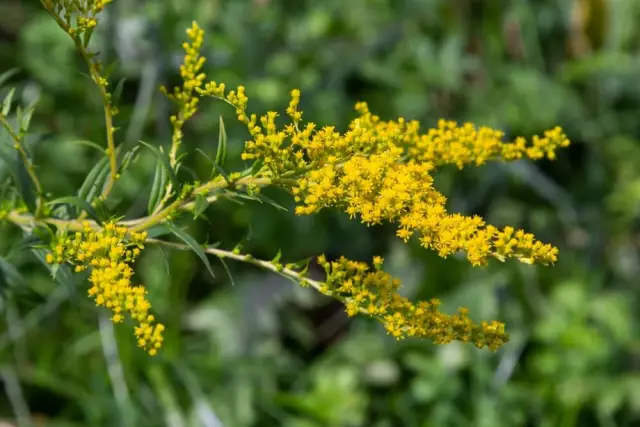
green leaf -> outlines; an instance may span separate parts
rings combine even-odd
[[[36,227],[33,231],[34,234],[24,234],[22,238],[12,247],[7,255],[8,258],[16,254],[18,254],[25,249],[29,249],[40,246],[45,247],[49,247],[44,245],[43,239],[38,235],[44,230],[50,230],[44,226],[40,227]]]
[[[125,152],[120,163],[120,167],[118,171],[120,173],[121,173],[127,169],[132,161],[134,161],[136,155],[139,150],[139,146],[134,146],[132,149]],[[119,146],[116,150],[120,149],[123,146]],[[117,155],[119,159],[119,153],[115,154]]]
[[[91,203],[95,196],[102,188],[109,173],[109,160],[107,157],[103,157],[91,170],[85,179],[77,194],[78,197]]]
[[[148,203],[148,213],[151,214],[153,213],[160,202],[162,198],[165,187],[167,180],[167,174],[162,162],[158,157],[156,164],[153,182]]]
[[[167,227],[166,226],[161,224],[162,225],[157,225],[150,228],[146,230],[149,238],[156,238],[171,233],[171,230]]]
[[[287,208],[282,206],[279,204],[274,200],[268,197],[263,194],[260,194],[257,196],[260,201],[268,204],[278,209],[283,211],[288,212]]]
[[[198,181],[198,176],[196,172],[193,169],[186,166],[182,164],[179,164],[177,168],[177,172],[184,171],[189,174],[192,180],[194,181]]]
[[[36,101],[34,101],[31,106],[27,107],[21,115],[20,113],[18,120],[20,129],[19,129],[21,133],[25,133],[28,131],[33,113],[35,112],[35,105]]]
[[[77,276],[74,276],[69,266],[65,264],[50,264],[46,262],[46,256],[48,251],[44,249],[32,249],[32,252],[50,272],[52,279],[53,279],[60,284],[71,288],[77,284],[82,279]]]
[[[199,148],[196,148],[196,151],[208,160],[209,163],[213,165],[214,163],[214,161],[210,158],[211,157]]]
[[[74,140],[76,141],[71,141],[72,144],[77,144],[84,145],[88,147],[92,148],[104,155],[105,151],[102,147],[95,143],[91,141],[85,140]]]
[[[88,47],[90,40],[94,30],[94,28],[87,28],[83,34],[83,37],[82,44],[85,49]]]
[[[209,272],[214,279],[215,277],[212,268],[206,254],[201,246],[193,237],[181,230],[176,228],[171,224],[167,222],[167,226],[171,232],[189,246],[203,262]]]
[[[200,194],[196,194],[195,199],[194,220],[198,218],[205,211],[209,205],[209,203],[204,195]]]
[[[264,160],[262,159],[258,159],[253,162],[250,167],[244,170],[241,175],[243,177],[251,176],[255,176],[261,169],[264,164]]]
[[[66,204],[71,204],[87,212],[90,217],[99,223],[102,222],[98,214],[92,205],[84,199],[76,196],[66,196],[50,201],[45,204],[49,205]]]
[[[9,92],[5,98],[3,102],[2,110],[2,114],[3,116],[7,116],[8,115],[10,111],[14,93],[15,93],[15,88],[11,88]]]
[[[274,263],[276,263],[280,261],[282,253],[280,249],[279,248],[277,255],[273,258],[271,262]]]
[[[171,166],[169,158],[167,154],[161,151],[156,147],[143,141],[138,141],[151,150],[161,161],[173,185],[175,191],[177,192],[179,188],[179,182],[175,173]]]
[[[232,274],[223,257],[219,256],[216,258],[218,258],[223,266],[230,280],[232,287],[235,287],[235,282]]]
[[[108,178],[110,174],[110,169],[108,159],[107,161],[107,165],[101,172],[96,181],[96,185],[91,187],[87,195],[86,196],[85,200],[89,201],[93,203],[102,191],[105,182]]]
[[[22,160],[19,156],[17,150],[15,154],[17,158],[16,165],[16,174],[17,184],[19,192],[30,212],[35,212],[36,208],[36,198],[34,185]]]
[[[118,105],[123,89],[126,78],[123,77],[118,81],[112,94],[111,101],[112,99],[112,104],[117,105]]]
[[[200,149],[196,147],[196,151],[204,157],[212,167],[210,175],[210,179],[212,179],[216,176],[216,172],[215,163],[211,158],[210,156]]]
[[[19,72],[19,68],[13,68],[8,70],[1,74],[0,75],[0,89],[4,83]]]
[[[227,152],[227,135],[224,124],[222,116],[220,116],[219,121],[219,133],[218,146],[216,155],[215,164],[220,167],[223,167],[226,162]]]
[[[102,198],[97,198],[93,201],[92,206],[93,206],[98,218],[103,219],[111,218],[112,220],[112,214],[107,206],[105,202]],[[117,222],[117,219],[113,220]]]
[[[28,130],[33,112],[34,112],[38,103],[40,99],[40,93],[38,92],[33,100],[25,108],[23,116],[18,120],[20,127],[20,131],[24,133]]]

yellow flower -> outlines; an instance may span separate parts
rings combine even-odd
[[[440,302],[436,299],[414,303],[397,293],[401,284],[399,280],[392,277],[381,269],[382,258],[376,257],[373,262],[375,267],[372,272],[365,263],[348,260],[342,256],[338,261],[329,262],[323,257],[318,257],[318,263],[328,272],[324,287],[325,293],[338,297],[345,302],[347,314],[353,316],[360,312],[375,318],[382,322],[389,334],[398,339],[413,337],[430,338],[434,343],[442,344],[457,340],[464,342],[470,342],[480,348],[487,347],[495,351],[508,340],[503,323],[495,321],[476,324],[470,319],[466,308],[460,308],[456,314],[448,315],[437,310]]]
[[[104,306],[112,311],[112,321],[117,324],[123,321],[125,312],[140,325],[135,328],[135,334],[138,339],[138,344],[152,355],[156,354],[163,341],[162,333],[164,326],[155,322],[155,318],[149,314],[150,304],[146,298],[147,291],[141,286],[133,286],[131,282],[133,271],[131,265],[139,254],[147,235],[146,231],[140,233],[130,232],[127,228],[110,223],[105,224],[103,230],[95,231],[86,222],[83,232],[75,233],[73,237],[61,236],[53,247],[53,253],[46,255],[47,262],[69,262],[74,265],[76,273],[91,267],[89,279],[91,285],[87,294],[100,306]]]

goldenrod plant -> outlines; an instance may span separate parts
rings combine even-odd
[[[162,348],[164,327],[153,315],[144,285],[134,285],[134,262],[146,245],[161,245],[194,251],[211,271],[207,255],[249,263],[284,276],[343,302],[350,317],[360,313],[379,320],[393,338],[420,337],[441,345],[456,340],[495,350],[508,341],[505,324],[497,320],[474,322],[465,307],[450,315],[439,311],[439,300],[413,302],[397,293],[402,283],[383,270],[383,259],[375,256],[370,263],[342,258],[330,261],[321,254],[316,260],[326,273],[324,281],[311,279],[307,273],[308,262],[281,264],[279,254],[273,260],[260,260],[235,248],[228,250],[199,243],[174,223],[185,216],[198,217],[207,205],[231,194],[261,201],[261,190],[267,186],[279,187],[291,193],[297,205],[296,215],[313,215],[325,208],[334,208],[367,225],[395,223],[397,237],[405,242],[415,238],[424,249],[436,251],[443,258],[462,252],[473,266],[483,267],[492,259],[503,262],[512,259],[527,264],[551,265],[557,261],[558,249],[535,239],[532,234],[509,227],[499,228],[488,224],[480,217],[448,212],[446,197],[437,190],[432,173],[439,168],[476,166],[495,161],[555,159],[557,149],[570,144],[561,128],[550,129],[542,136],[505,142],[501,130],[441,120],[435,129],[421,130],[419,122],[401,118],[386,122],[371,112],[363,101],[355,106],[355,117],[344,131],[306,121],[299,107],[301,92],[293,88],[290,103],[282,116],[273,110],[259,116],[248,109],[248,97],[242,85],[230,91],[224,83],[206,80],[202,50],[205,34],[195,21],[186,32],[180,87],[162,90],[175,106],[175,113],[169,118],[173,132],[169,151],[141,141],[138,145],[153,152],[158,159],[145,217],[127,218],[108,211],[109,196],[133,158],[118,142],[114,119],[118,112],[108,74],[97,52],[90,50],[90,42],[101,14],[112,0],[41,0],[42,6],[72,40],[101,95],[104,106],[105,139],[104,156],[90,171],[78,195],[50,200],[24,141],[34,107],[12,109],[12,92],[4,99],[0,121],[21,161],[11,183],[3,192],[0,220],[16,225],[47,250],[46,261],[53,272],[62,264],[72,265],[77,274],[88,274],[88,296],[109,311],[114,324],[132,319],[137,345],[153,356]],[[219,141],[210,176],[199,181],[181,181],[178,173],[185,155],[191,154],[184,143],[183,127],[208,97],[228,104],[249,133],[241,158],[248,163],[245,171],[226,170],[227,136],[221,120]],[[171,232],[183,243],[160,239]]]

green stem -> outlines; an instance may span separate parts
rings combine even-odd
[[[21,136],[15,133],[8,122],[6,117],[0,112],[0,122],[10,136],[14,141],[14,147],[19,154],[23,162],[27,172],[35,187],[37,196],[36,217],[39,217],[43,206],[42,187],[35,171],[34,166],[25,149]]]
[[[65,220],[53,218],[46,218],[38,219],[30,214],[26,214],[21,211],[15,210],[9,212],[6,216],[7,220],[23,228],[33,229],[37,224],[46,224],[53,225],[57,228],[73,231],[82,231],[84,228],[84,223],[88,222],[93,229],[99,230],[101,225],[92,220],[85,220],[81,217],[71,220]],[[178,199],[165,208],[155,214],[137,219],[121,221],[117,224],[129,227],[131,231],[138,232],[143,231],[163,222],[171,215],[176,212],[189,210],[195,208],[195,200],[191,197],[182,200]],[[252,185],[256,185],[262,187],[274,184],[292,185],[297,181],[294,179],[278,180],[274,180],[270,178],[262,178],[246,177],[230,183],[223,179],[215,180],[204,184],[196,188],[192,194],[207,194],[219,189]],[[206,199],[211,203],[218,199],[218,194],[209,194]]]
[[[98,68],[98,63],[93,61],[90,52],[86,50],[79,35],[73,33],[71,26],[60,17],[52,8],[51,1],[41,0],[42,5],[55,20],[62,30],[66,32],[71,38],[87,65],[91,77],[98,88],[103,101],[104,109],[104,117],[106,130],[107,144],[106,154],[109,158],[110,172],[109,178],[100,197],[104,200],[108,197],[117,179],[117,163],[114,136],[113,117],[113,111],[111,107],[110,95],[105,84],[100,83],[103,78]],[[86,216],[86,212],[81,212],[81,219]]]
[[[308,284],[312,287],[321,292],[322,283],[308,278],[302,274],[292,269],[278,266],[272,262],[251,257],[245,254],[235,253],[231,251],[211,247],[202,249],[205,252],[214,255],[222,259],[231,259],[251,264],[266,270],[271,271],[284,277]],[[187,245],[165,241],[151,238],[146,240],[146,243],[158,244],[180,250],[188,251],[193,250]]]

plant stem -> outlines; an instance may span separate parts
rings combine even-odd
[[[274,180],[270,178],[262,178],[246,177],[230,183],[222,179],[214,180],[197,187],[189,198],[179,199],[175,201],[165,208],[153,215],[131,220],[119,221],[118,224],[128,227],[131,231],[138,232],[143,231],[163,222],[174,212],[183,211],[191,209],[195,206],[195,201],[193,198],[193,194],[201,194],[210,193],[213,191],[230,187],[239,187],[253,185],[263,187],[272,184],[278,184],[291,185],[296,182],[294,179],[280,180]],[[93,220],[85,220],[81,217],[71,220],[67,220],[52,218],[46,218],[38,219],[30,214],[26,214],[18,210],[14,210],[9,212],[6,216],[7,220],[23,228],[34,228],[36,224],[48,224],[53,225],[57,228],[73,231],[82,231],[84,228],[84,222],[88,222],[93,229],[99,230],[102,226]],[[205,198],[209,203],[213,202],[219,198],[219,194],[210,194]]]
[[[110,171],[110,175],[101,195],[102,200],[106,199],[111,191],[117,178],[117,162],[114,138],[113,115],[113,111],[111,105],[110,95],[105,84],[100,81],[104,79],[98,68],[98,63],[93,61],[91,57],[93,54],[86,50],[79,35],[73,34],[71,26],[60,17],[52,8],[51,2],[45,0],[41,0],[41,4],[56,21],[59,26],[70,36],[87,65],[92,79],[98,88],[103,101],[104,109],[104,117],[106,130],[107,144],[107,148],[105,152],[109,159]],[[81,218],[86,217],[86,212],[82,212]]]
[[[15,133],[8,122],[6,117],[0,112],[0,123],[5,129],[14,141],[15,142],[14,147],[19,154],[23,162],[27,172],[34,185],[36,191],[37,197],[36,212],[35,216],[39,218],[43,204],[42,191],[42,186],[35,172],[34,166],[24,147],[22,139],[19,135]]]
[[[241,262],[245,262],[273,272],[285,277],[299,282],[303,281],[322,293],[321,288],[322,283],[308,278],[296,271],[292,269],[284,267],[281,268],[269,261],[257,259],[246,255],[216,248],[206,247],[202,247],[203,251],[216,256],[222,259],[233,259]],[[150,238],[146,240],[147,243],[158,244],[180,250],[189,251],[193,250],[188,245],[164,241],[163,240]]]

